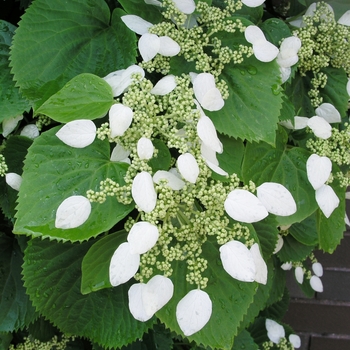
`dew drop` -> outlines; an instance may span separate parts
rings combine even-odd
[[[249,66],[247,69],[248,73],[252,75],[256,75],[257,71],[256,67],[253,66]]]

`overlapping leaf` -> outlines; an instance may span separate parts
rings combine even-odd
[[[131,315],[128,308],[127,290],[131,286],[127,283],[121,286],[84,295],[80,294],[81,274],[81,265],[83,257],[94,242],[92,241],[80,244],[62,243],[46,240],[32,239],[25,252],[23,271],[25,286],[34,306],[63,332],[89,338],[93,341],[107,347],[121,347],[141,337],[150,326],[152,322],[144,323],[136,321]]]
[[[64,86],[70,79],[81,73],[92,73],[102,77],[115,70],[126,68],[135,62],[136,52],[136,39],[134,33],[127,29],[120,19],[121,15],[126,14],[120,9],[115,9],[111,15],[107,3],[102,0],[74,0],[70,1],[58,0],[53,2],[49,0],[36,0],[27,10],[19,24],[15,37],[11,53],[11,59],[12,71],[23,95],[33,103],[36,109],[45,101]]]
[[[128,165],[124,163],[111,162],[109,159],[110,155],[110,145],[108,140],[103,141],[97,140],[88,147],[81,149],[71,148],[60,141],[54,134],[60,128],[56,127],[38,137],[30,148],[26,158],[21,189],[18,200],[17,213],[17,219],[14,230],[18,234],[23,234],[75,241],[80,241],[88,239],[108,230],[131,211],[134,205],[121,205],[115,197],[107,197],[106,201],[102,204],[93,203],[91,213],[87,221],[79,227],[70,229],[59,229],[55,227],[55,216],[58,206],[67,198],[73,195],[86,195],[86,191],[92,189],[99,192],[99,183],[108,177],[123,185],[123,179]]]

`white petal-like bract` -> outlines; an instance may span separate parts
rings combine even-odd
[[[257,270],[255,264],[254,258],[252,252],[242,243],[239,241],[233,240],[226,243],[219,248],[220,252],[220,258],[223,265],[224,270],[232,277],[238,280],[246,282],[251,282],[255,281]]]
[[[69,229],[78,227],[84,223],[88,218],[91,212],[91,204],[89,200],[85,197],[80,195],[75,195],[67,198],[60,204],[56,212],[55,227],[63,229]]]
[[[177,84],[176,85],[176,80],[174,75],[167,75],[158,81],[155,86],[154,86],[150,92],[155,95],[158,95],[162,96],[166,95],[175,89]]]
[[[277,56],[279,52],[278,48],[267,40],[258,40],[253,43],[253,51],[255,56],[259,61],[264,62],[270,62],[274,60]]]
[[[332,104],[328,103],[322,103],[315,111],[316,115],[323,118],[329,123],[337,123],[341,122],[341,117],[339,112],[338,111]]]
[[[23,115],[18,115],[20,116],[13,117],[6,119],[2,122],[2,134],[5,138],[6,137],[17,127],[18,122],[22,120],[23,119]]]
[[[180,52],[181,48],[179,44],[171,38],[167,36],[163,36],[159,37],[160,46],[159,47],[158,53],[162,55],[162,56],[171,57],[175,56]]]
[[[283,326],[279,324],[275,321],[271,319],[266,319],[265,324],[267,331],[268,338],[274,343],[277,344],[279,343],[281,339],[285,337],[285,331]]]
[[[326,217],[329,218],[333,211],[338,207],[340,202],[339,199],[333,189],[328,185],[322,185],[321,187],[316,190],[316,200],[321,210]]]
[[[293,345],[293,347],[297,349],[300,348],[301,344],[301,340],[299,336],[295,334],[290,334],[288,340],[289,338],[289,342]]]
[[[265,207],[262,203],[255,195],[250,192],[246,190],[240,189],[235,189],[229,193],[224,203],[225,210],[230,217],[237,221],[248,223],[258,222],[268,216],[268,212]]]
[[[122,136],[129,127],[131,125],[133,118],[133,112],[131,108],[122,104],[118,103],[113,105],[112,106],[109,111],[109,124],[111,132],[111,137],[113,138],[118,136]]]
[[[153,155],[154,151],[154,147],[152,142],[150,139],[143,137],[142,137],[138,140],[137,147],[137,153],[140,159],[147,160],[151,159]]]
[[[158,54],[160,46],[160,40],[158,36],[154,34],[148,33],[144,33],[140,38],[138,42],[138,46],[140,53],[140,54],[145,62],[147,62],[151,60]]]
[[[147,213],[149,213],[155,208],[157,200],[157,194],[154,188],[152,177],[148,172],[144,171],[136,175],[133,181],[132,188],[132,196],[135,202],[139,208]]]
[[[128,292],[129,306],[129,310],[133,317],[137,320],[143,322],[145,322],[151,318],[154,315],[147,312],[145,306],[143,299],[143,293],[146,287],[146,284],[142,283],[135,283],[129,288]]]
[[[175,7],[183,13],[186,14],[192,14],[195,10],[195,4],[194,0],[173,0]]]
[[[256,270],[255,279],[256,282],[260,283],[265,285],[267,283],[267,279],[268,271],[266,263],[263,258],[260,252],[260,249],[258,243],[256,243],[249,249],[252,254],[254,261]]]
[[[185,182],[180,178],[170,171],[158,170],[153,176],[153,181],[157,184],[159,184],[161,180],[166,180],[169,187],[174,190],[180,190],[185,186]]]
[[[295,268],[295,277],[298,283],[301,284],[303,283],[304,275],[304,271],[302,267],[299,266]]]
[[[5,176],[5,180],[8,185],[12,188],[17,191],[19,191],[22,182],[22,178],[19,174],[11,172],[12,173],[6,173]]]
[[[277,183],[270,182],[266,182],[261,185],[257,187],[257,197],[263,204],[267,210],[269,212],[276,215],[283,216],[287,216],[291,215],[295,213],[297,209],[295,201],[288,189],[282,185]]]
[[[324,118],[318,116],[314,116],[308,120],[308,125],[316,136],[323,139],[328,139],[331,135],[331,131],[332,127],[331,126]]]
[[[196,183],[198,177],[200,172],[198,164],[195,158],[192,154],[188,153],[187,153],[180,155],[177,160],[177,166],[179,171],[183,178],[191,183]]]
[[[118,144],[113,148],[111,155],[110,160],[114,162],[124,162],[130,164],[130,159],[128,158],[131,152],[130,153],[130,150],[123,149],[125,148]]]
[[[273,254],[275,254],[279,252],[282,248],[284,244],[284,242],[283,238],[279,233],[277,236],[277,240],[274,251],[273,250]]]
[[[323,292],[323,285],[321,279],[317,276],[312,276],[310,280],[310,285],[313,290],[317,292]]]
[[[295,116],[294,119],[294,129],[297,130],[303,129],[308,126],[309,118],[305,117]]]
[[[242,0],[242,3],[247,6],[250,7],[256,7],[261,5],[266,1],[264,0]]]
[[[127,239],[129,243],[130,251],[133,254],[144,254],[153,247],[156,243],[159,237],[159,232],[157,226],[145,221],[141,221],[134,224],[129,232]]]
[[[178,303],[176,309],[176,316],[179,326],[183,332],[185,336],[189,336],[197,332],[203,328],[209,320],[211,316],[212,312],[212,303],[207,293],[199,289],[195,289],[186,294]]]
[[[22,130],[20,134],[22,136],[29,137],[27,138],[33,139],[39,136],[40,133],[39,132],[38,127],[34,124],[27,124]]]
[[[347,11],[339,18],[338,23],[346,26],[350,26],[350,10]]]
[[[130,251],[130,244],[126,242],[119,245],[119,246],[115,251],[111,259],[109,269],[109,279],[112,286],[117,286],[126,282],[130,280],[136,273],[139,267],[140,261],[140,254],[132,254]]]
[[[204,115],[198,120],[197,127],[197,133],[199,137],[203,143],[214,151],[220,153],[222,153],[223,149],[223,146],[217,135],[216,129],[213,123],[210,118]]]
[[[56,135],[61,141],[70,146],[76,148],[83,148],[88,146],[94,142],[96,135],[96,127],[94,123],[90,120],[80,119],[82,120],[76,120],[69,122],[62,127],[56,134]]]
[[[323,267],[321,263],[317,262],[316,262],[312,264],[312,269],[315,275],[319,277],[322,277],[323,275]]]
[[[308,159],[306,163],[307,176],[310,183],[315,190],[321,187],[328,180],[331,173],[332,167],[332,162],[328,157],[324,156],[319,156],[316,154],[312,154]]]
[[[148,29],[152,27],[154,25],[138,16],[134,15],[123,15],[125,16],[121,16],[121,19],[128,28],[133,31],[137,34],[142,35],[146,33],[148,33]]]
[[[291,270],[293,266],[292,263],[293,262],[286,262],[282,264],[281,267],[283,270],[287,271]]]
[[[257,26],[253,25],[251,25],[247,27],[244,33],[246,39],[249,43],[254,44],[254,42],[256,42],[260,40],[266,40],[265,36],[261,29]]]

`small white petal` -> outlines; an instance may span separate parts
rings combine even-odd
[[[133,31],[137,34],[142,35],[146,33],[148,33],[148,29],[152,27],[154,25],[138,16],[134,15],[123,15],[125,16],[121,16],[121,19],[128,28]]]
[[[27,124],[22,130],[20,134],[22,136],[29,137],[27,138],[33,139],[39,136],[39,131],[36,125],[34,124]]]
[[[69,122],[62,127],[56,134],[56,135],[61,141],[70,146],[76,148],[83,148],[88,146],[94,142],[96,135],[96,127],[94,123],[90,120],[86,120],[82,119],[83,120],[76,120]]]
[[[248,223],[258,222],[268,216],[268,212],[262,203],[255,195],[250,192],[246,190],[240,189],[235,189],[229,193],[224,203],[225,210],[230,217],[237,221]]]
[[[196,7],[194,0],[173,0],[175,7],[183,13],[186,14],[192,14],[195,10],[195,5]]]
[[[19,191],[22,181],[22,177],[16,173],[6,173],[5,176],[5,180],[8,185],[12,188],[17,191]]]
[[[157,184],[159,184],[161,180],[166,180],[168,184],[169,187],[174,190],[180,190],[185,186],[185,182],[180,178],[171,172],[170,171],[158,170],[153,176],[153,181]]]
[[[277,237],[278,239],[277,240],[273,254],[275,254],[279,252],[282,248],[284,244],[284,241],[282,236],[278,234]]]
[[[280,54],[279,53],[276,59],[276,60],[279,66],[283,68],[287,68],[292,66],[296,64],[298,61],[298,57],[296,54],[292,56],[285,57],[285,58]]]
[[[347,11],[339,18],[338,23],[343,25],[350,26],[350,10]]]
[[[312,154],[308,159],[306,164],[307,176],[310,183],[315,190],[321,187],[328,180],[331,173],[332,167],[332,163],[330,159],[326,156],[321,157],[316,154]]]
[[[177,160],[177,166],[179,171],[183,178],[191,183],[196,183],[198,177],[200,172],[198,164],[195,158],[192,154],[188,153],[187,153],[180,155]]]
[[[292,269],[292,262],[286,262],[282,264],[281,267],[283,270],[287,271]]]
[[[111,259],[109,269],[109,276],[110,282],[112,286],[117,286],[126,282],[130,280],[136,273],[139,267],[140,261],[140,254],[132,254],[130,251],[130,244],[126,242],[119,245],[119,246],[114,253]]]
[[[118,103],[113,105],[112,106],[109,111],[109,124],[111,132],[111,137],[113,138],[118,136],[122,136],[129,127],[131,125],[133,118],[133,112],[131,108],[122,104]]]
[[[281,121],[278,123],[286,128],[291,130],[294,129],[294,125],[293,125],[291,120],[289,119],[287,120]]]
[[[130,150],[123,149],[125,148],[118,144],[113,148],[112,153],[110,159],[111,161],[116,162],[124,162],[130,164],[130,159],[128,158],[131,152],[130,153]]]
[[[295,334],[290,334],[288,340],[289,338],[289,342],[293,345],[294,348],[300,348],[301,344],[301,340],[299,336]]]
[[[162,56],[171,57],[175,56],[180,52],[181,48],[179,44],[168,36],[162,36],[160,37],[159,38],[160,44],[159,48],[158,53],[162,55]]]
[[[152,158],[154,151],[154,147],[152,142],[150,139],[143,137],[142,137],[138,140],[137,147],[137,153],[140,159],[147,160]]]
[[[209,320],[211,316],[212,310],[212,303],[207,293],[201,290],[197,289],[191,291],[182,298],[177,305],[176,310],[176,315],[177,321],[179,325],[185,336],[189,336],[197,332],[203,328]]]
[[[242,243],[238,241],[233,240],[224,244],[219,248],[220,252],[220,257],[223,267],[228,274],[232,277],[238,280],[246,282],[252,282],[255,280],[257,271],[253,255],[251,251]]]
[[[228,174],[227,172],[214,163],[211,162],[205,159],[205,161],[208,167],[213,171],[218,174],[223,176],[227,176]]]
[[[256,270],[255,279],[256,282],[260,283],[265,285],[267,283],[267,279],[268,271],[266,263],[261,255],[259,246],[256,242],[250,249],[250,251],[252,254],[254,261]]]
[[[317,262],[312,264],[312,269],[315,275],[319,277],[322,277],[323,275],[323,267],[321,263]]]
[[[143,221],[142,222],[138,222],[133,225],[127,237],[127,241],[129,242],[130,252],[133,254],[144,254],[153,247],[156,243],[159,237],[159,232],[157,226],[147,222]]]
[[[160,1],[156,0],[144,0],[146,4],[152,5],[160,7],[162,4]]]
[[[273,320],[269,319],[266,319],[265,326],[266,326],[268,338],[274,343],[277,344],[279,343],[281,339],[285,337],[285,332],[284,327]]]
[[[292,53],[295,54],[298,52],[301,47],[301,41],[298,37],[294,36],[291,36],[284,39],[283,40],[280,47],[280,51],[285,54],[284,55],[284,56]]]
[[[3,136],[6,137],[15,129],[19,121],[20,121],[23,119],[23,115],[21,115],[19,116],[14,117],[4,120],[2,123],[3,132],[2,133]]]
[[[213,75],[209,73],[201,73],[196,76],[193,82],[193,88],[196,98],[202,107],[210,111],[216,111],[221,109],[224,105],[224,101],[220,92],[216,87],[215,83],[215,79]]]
[[[280,65],[280,70],[281,74],[282,82],[283,83],[287,81],[291,75],[291,68],[289,67],[281,67]]]
[[[270,182],[266,182],[261,185],[257,187],[257,195],[258,199],[262,202],[265,207],[270,213],[281,216],[287,216],[291,215],[295,213],[297,209],[294,199],[288,189],[282,185],[277,183]]]
[[[159,95],[162,96],[166,95],[175,89],[177,84],[176,83],[175,76],[173,75],[168,75],[159,80],[150,92],[155,95]]]
[[[156,275],[147,282],[146,287],[143,291],[142,296],[145,309],[148,314],[152,314],[152,316],[165,305],[166,305],[173,295],[174,290],[174,286],[171,280],[164,276]]]
[[[201,142],[201,156],[206,160],[204,161],[209,162],[212,164],[216,166],[219,166],[219,162],[217,159],[216,155],[216,151],[211,148],[205,144],[206,143]]]
[[[278,48],[267,40],[258,40],[253,43],[253,51],[255,56],[259,61],[264,62],[269,62],[275,59],[277,56],[279,52]]]
[[[350,97],[350,80],[349,78],[346,86],[346,88],[347,92]]]
[[[141,55],[144,61],[147,62],[151,60],[156,56],[159,51],[160,47],[160,40],[158,36],[154,34],[148,33],[144,33],[140,38],[138,42],[138,47]]]
[[[91,204],[89,200],[85,197],[80,195],[76,195],[67,198],[60,204],[56,212],[55,227],[63,229],[69,229],[78,227],[84,223],[88,218],[91,212]]]
[[[251,25],[247,27],[244,33],[246,39],[249,43],[254,44],[254,42],[256,42],[260,40],[266,40],[265,36],[261,29],[257,26],[253,25]]]
[[[128,291],[129,307],[130,312],[136,320],[143,322],[145,322],[151,318],[154,315],[146,311],[145,305],[143,299],[143,293],[146,287],[146,284],[142,283],[136,283],[131,286]]]
[[[247,6],[250,7],[256,7],[261,5],[266,1],[264,0],[242,0],[242,3]]]
[[[220,153],[222,153],[223,149],[223,146],[217,135],[217,133],[214,125],[210,118],[206,116],[202,116],[198,121],[197,126],[197,133],[199,137],[206,146],[210,148],[214,151]]]
[[[324,185],[322,186],[316,190],[316,200],[321,210],[326,217],[329,218],[332,213],[338,206],[340,202],[339,199],[332,188],[328,185]]]
[[[310,280],[310,285],[314,291],[319,292],[323,292],[323,285],[321,279],[317,276],[312,276]]]
[[[331,135],[331,131],[332,127],[331,126],[325,119],[318,116],[314,116],[308,120],[308,125],[316,136],[323,139],[328,139]]]
[[[341,122],[341,117],[339,112],[338,111],[332,104],[328,103],[322,103],[315,111],[316,115],[323,118],[329,123],[337,123]]]
[[[156,192],[154,188],[152,177],[148,172],[143,171],[136,175],[133,181],[132,188],[132,196],[135,202],[139,208],[147,213],[149,213],[155,208],[157,200],[157,196]]]
[[[299,266],[295,268],[295,277],[298,283],[301,284],[303,283],[304,276],[304,272],[302,268],[302,267]]]
[[[299,130],[304,128],[308,126],[309,118],[305,117],[295,116],[294,119],[294,128],[295,130]]]

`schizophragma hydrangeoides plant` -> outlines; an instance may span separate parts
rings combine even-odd
[[[29,335],[40,340],[37,329],[51,328],[49,334],[75,336],[63,339],[81,347],[80,338],[91,340],[95,349],[133,346],[141,341],[147,347],[172,348],[173,344],[186,348],[239,349],[291,349],[300,347],[300,338],[282,319],[288,305],[288,292],[285,288],[285,270],[294,270],[296,282],[307,295],[323,291],[322,269],[313,252],[317,249],[332,253],[341,241],[346,222],[345,201],[350,159],[348,114],[350,62],[350,12],[342,13],[324,2],[314,3],[307,8],[302,0],[285,20],[273,17],[269,3],[262,0],[175,0],[71,1],[34,0],[16,27],[2,20],[2,37],[6,74],[1,82],[8,91],[1,116],[3,141],[0,158],[2,195],[0,202],[5,223],[1,235],[2,263],[8,269],[1,281],[4,294],[9,293],[6,277],[17,280],[11,301],[2,300],[0,331],[11,343],[11,334],[25,328]],[[22,346],[36,346],[27,339]]]

